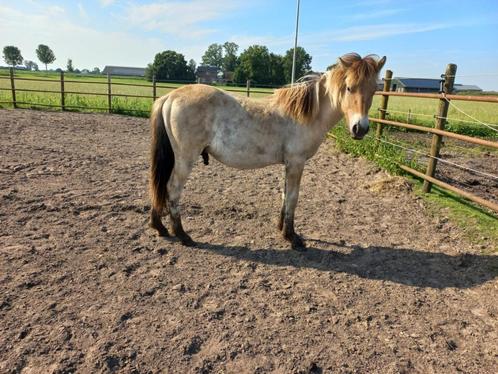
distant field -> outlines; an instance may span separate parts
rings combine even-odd
[[[407,123],[429,126],[434,126],[434,116],[437,112],[438,108],[438,100],[430,99],[423,99],[407,97],[395,97],[393,96],[389,98],[388,110],[389,114],[388,119],[394,120]],[[450,106],[448,114],[448,122],[445,128],[450,131],[470,135],[497,138],[498,133],[481,124],[475,123],[469,118]],[[479,120],[498,129],[498,104],[480,102],[452,101],[454,105],[466,113]],[[373,116],[378,117],[380,103],[380,96],[375,96],[370,113]]]
[[[76,94],[66,94],[66,106],[79,106],[83,111],[87,107],[101,108],[107,111],[107,96],[100,96],[90,95],[90,93],[107,94],[107,77],[91,75],[85,76],[70,74],[65,74],[65,92],[80,92]],[[15,80],[16,89],[31,89],[47,91],[60,91],[59,73],[50,73],[16,72],[16,78],[30,78],[43,79],[44,81]],[[112,77],[112,93],[145,96],[153,96],[152,83],[142,78]],[[135,115],[146,116],[150,109],[152,102],[152,98],[135,98],[113,97],[112,101],[113,111],[118,113],[122,112]],[[60,105],[60,94],[48,93],[22,92],[17,91],[16,95],[17,101],[34,103],[40,106],[46,105]],[[12,100],[10,89],[10,79],[3,79],[8,77],[8,70],[0,70],[0,88],[9,90],[0,90],[0,101],[8,101]],[[157,97],[161,96],[187,83],[157,82]],[[258,88],[254,87],[250,97],[263,97],[272,93],[274,89],[266,88]],[[222,86],[216,86],[222,89],[227,89],[237,94],[246,95],[246,87]],[[0,108],[12,107],[10,104],[0,103]],[[142,86],[127,86],[121,84],[134,84]],[[93,108],[88,111],[95,111]]]
[[[93,110],[86,108],[93,107],[107,109],[107,96],[93,96],[84,93],[107,94],[107,78],[104,76],[65,74],[65,79],[78,82],[65,82],[65,91],[76,91],[80,94],[66,94],[66,105],[83,107],[78,110]],[[398,97],[389,97],[389,119],[427,126],[433,126],[438,100]],[[447,127],[450,131],[471,135],[498,138],[498,133],[480,124],[473,123],[471,119],[451,107],[448,115],[449,121]],[[16,89],[37,89],[49,91],[60,91],[60,81],[50,81],[59,79],[59,73],[27,72],[16,72],[16,78],[28,78],[47,79],[44,82],[16,80]],[[491,103],[483,103],[456,101],[455,105],[467,113],[483,122],[493,125],[498,128],[498,105]],[[112,77],[112,94],[152,95],[152,83],[140,78]],[[152,103],[152,99],[137,98],[112,97],[113,112],[142,116],[147,116]],[[48,93],[17,92],[17,101],[35,103],[41,106],[45,104],[60,105],[60,95]],[[157,96],[163,95],[186,83],[161,83],[157,83]],[[252,88],[251,97],[259,98],[267,96],[274,91],[270,88]],[[376,95],[369,115],[377,117],[380,104],[380,97]],[[217,86],[222,89],[236,90],[235,94],[246,95],[245,87]],[[0,101],[11,101],[10,91],[0,90]],[[0,88],[10,89],[10,79],[0,79]],[[8,70],[0,70],[0,77],[8,77]],[[120,85],[119,83],[143,85],[139,87]],[[10,107],[10,104],[0,103],[0,107]]]

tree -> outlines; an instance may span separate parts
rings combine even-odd
[[[40,44],[36,50],[36,53],[38,58],[41,62],[45,64],[46,69],[47,71],[47,65],[53,63],[56,59],[54,54],[52,50],[46,45]]]
[[[71,72],[70,73],[74,72],[74,68],[72,63],[72,59],[68,59],[67,64],[67,72]]]
[[[156,55],[153,63],[148,65],[145,75],[148,80],[152,80],[152,76],[155,74],[157,80],[195,80],[195,75],[188,65],[183,55],[172,50],[168,50],[157,54]]]
[[[91,73],[94,74],[99,74],[101,73],[99,68],[98,67],[94,67]]]
[[[33,71],[31,70],[38,71],[38,65],[32,61],[28,60],[26,60],[25,59],[24,64],[28,70]]]
[[[284,66],[283,62],[284,60],[283,56],[272,53],[270,53],[270,79],[272,85],[282,85],[286,83],[284,70]]]
[[[202,64],[204,65],[208,65],[215,66],[221,69],[223,66],[223,46],[219,44],[215,43],[210,45],[202,57]]]
[[[12,46],[5,46],[3,49],[3,58],[8,65],[12,65],[14,67],[17,65],[21,64],[23,62],[23,58],[20,51],[18,47]]]
[[[296,80],[305,75],[311,70],[311,65],[312,57],[307,53],[303,47],[298,46],[296,50],[295,80]],[[292,68],[293,56],[294,48],[290,48],[285,54],[283,63],[284,65],[285,78],[287,83],[291,83]]]
[[[195,61],[196,60],[190,59],[188,63],[188,66],[191,72],[195,75],[197,65]]]
[[[239,47],[236,43],[232,42],[225,42],[223,45],[224,52],[223,61],[223,70],[226,72],[234,72],[237,65],[238,60],[237,57],[237,52]]]
[[[239,56],[240,64],[235,68],[234,79],[237,83],[245,83],[246,80],[249,79],[256,83],[263,84],[267,84],[271,83],[271,63],[270,56],[267,46],[255,45],[249,47]]]

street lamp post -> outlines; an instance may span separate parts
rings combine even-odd
[[[301,0],[297,0],[297,9],[296,18],[295,37],[294,44],[293,57],[292,70],[291,79],[291,83],[293,86],[295,79],[296,57],[297,41],[298,37],[299,21],[300,1]]]

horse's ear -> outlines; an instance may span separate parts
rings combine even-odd
[[[377,66],[377,72],[380,72],[383,67],[385,64],[386,60],[386,56],[384,56],[378,61]]]
[[[338,58],[338,63],[344,68],[349,68],[352,64],[352,62],[349,62],[345,60],[341,57]]]

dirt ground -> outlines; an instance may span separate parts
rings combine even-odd
[[[487,255],[497,243],[476,246],[465,242],[460,231],[444,216],[434,218],[401,178],[391,178],[368,162],[335,152],[332,143],[326,142],[305,169],[295,227],[305,238],[309,249],[303,253],[291,251],[275,230],[283,182],[281,166],[249,171],[229,169],[212,160],[208,167],[200,161],[189,181],[182,201],[185,228],[199,244],[197,248],[185,248],[175,241],[158,238],[146,225],[149,204],[146,191],[148,144],[147,120],[121,116],[0,110],[0,373],[458,373],[496,373],[498,358],[498,256]]]
[[[449,164],[438,161],[436,172],[436,178],[468,192],[472,193],[491,202],[498,203],[498,180],[492,177],[498,175],[498,152],[492,149],[483,147],[478,151],[474,151],[479,147],[474,144],[447,138],[445,138],[440,152],[440,157],[444,160],[481,173],[472,172]],[[390,140],[393,141],[401,140],[412,145],[416,144],[415,148],[423,154],[428,154],[430,150],[432,135],[412,132],[390,132]],[[411,157],[416,157],[422,162],[423,166],[427,164],[428,158],[417,154],[411,153]]]

